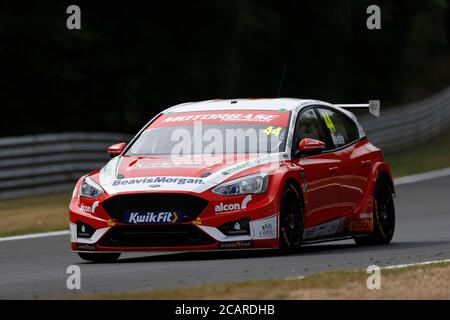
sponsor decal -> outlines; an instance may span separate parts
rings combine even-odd
[[[235,203],[227,204],[221,203],[215,206],[215,212],[218,213],[234,211],[240,210],[241,207],[239,203]]]
[[[222,225],[218,228],[224,235],[228,236],[249,235],[250,235],[250,227],[249,222],[250,222],[249,218],[244,218],[242,219],[228,222]]]
[[[182,221],[179,217],[179,213],[171,211],[161,211],[141,212],[137,212],[125,212],[124,217],[124,222],[131,224],[165,224],[178,223]]]
[[[366,219],[372,219],[373,217],[372,213],[371,212],[369,213],[360,213],[359,218],[363,220]]]
[[[191,121],[216,120],[213,122],[256,122],[269,123],[273,121],[280,116],[276,114],[264,114],[242,113],[194,113],[192,114],[183,114],[164,117],[166,118],[161,121],[161,123],[186,122],[186,121],[193,122]]]
[[[179,159],[173,158],[172,161],[166,162],[145,162],[139,163],[132,167],[133,170],[137,170],[155,168],[170,168],[174,167],[191,168],[199,168],[208,167],[217,164],[221,162],[218,160],[207,160],[199,159],[198,161],[192,160]]]
[[[95,233],[95,229],[91,226],[90,225],[80,221],[78,221],[76,222],[77,228],[77,237],[82,238],[91,238],[94,233]]]
[[[373,219],[369,219],[367,220],[355,221],[351,222],[349,227],[349,231],[354,232],[372,232],[373,230]]]
[[[335,145],[339,146],[344,145],[345,145],[345,141],[344,137],[340,134],[331,134],[332,139]]]
[[[82,243],[78,244],[77,245],[78,250],[91,251],[95,251],[96,249],[96,245],[90,244],[80,244]]]
[[[272,110],[215,110],[213,111],[201,111],[179,112],[171,114],[165,114],[157,118],[149,127],[150,128],[179,125],[190,125],[196,122],[204,124],[221,124],[226,123],[237,124],[267,124],[275,126],[286,126],[289,119],[290,112],[287,110],[283,112]]]
[[[235,203],[225,204],[221,202],[221,203],[215,206],[215,213],[218,214],[226,213],[231,212],[238,211],[242,209],[246,209],[248,202],[251,201],[252,197],[251,195],[247,195],[243,200],[242,203]]]
[[[192,220],[192,224],[195,225],[201,225],[202,223],[201,219],[197,217],[193,222]]]
[[[276,239],[278,236],[277,218],[277,214],[275,214],[269,217],[257,220],[252,221],[251,224],[252,226],[253,240],[264,239],[264,240],[271,239]]]
[[[253,246],[253,241],[247,240],[249,241],[238,241],[226,242],[222,242],[219,244],[219,248],[224,249],[234,249],[249,248]]]
[[[199,178],[191,178],[169,177],[146,177],[142,178],[138,178],[120,179],[115,179],[112,184],[112,186],[127,185],[132,185],[153,184],[164,184],[169,183],[181,185],[188,184],[204,184],[204,180]]]
[[[272,159],[272,155],[269,155],[246,161],[242,163],[235,166],[229,168],[223,171],[222,172],[223,175],[227,175],[235,173],[243,169],[269,161]]]
[[[266,238],[269,239],[276,238],[275,227],[272,223],[266,223],[262,225],[260,230],[259,233],[259,238],[262,239]]]
[[[90,205],[86,205],[82,203],[80,204],[80,208],[83,212],[91,214],[94,213],[99,204],[99,201],[95,201],[90,207]]]

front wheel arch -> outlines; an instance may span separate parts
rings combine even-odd
[[[285,250],[298,249],[301,245],[303,239],[304,221],[304,204],[302,191],[298,183],[293,179],[287,179],[283,185],[280,192],[279,217],[279,248]],[[298,216],[293,216],[297,210],[287,210],[287,207],[291,208],[290,204],[283,202],[286,201],[298,206]],[[294,199],[298,199],[297,203]],[[285,216],[289,213],[289,217]],[[291,201],[296,203],[294,204]]]

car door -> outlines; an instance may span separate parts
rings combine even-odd
[[[333,153],[327,151],[335,148],[327,136],[321,124],[316,110],[312,107],[301,111],[298,117],[294,134],[293,146],[296,147],[303,138],[310,138],[320,140],[326,143],[327,150],[319,154],[296,156],[294,151],[293,162],[302,167],[305,184],[303,189],[305,202],[304,215],[304,223],[306,228],[318,225],[331,220],[340,215],[339,200],[340,184],[338,176],[341,160]]]
[[[365,147],[365,143],[361,138],[356,124],[349,116],[334,109],[326,108],[317,108],[328,132],[332,139],[336,149],[334,153],[341,161],[339,176],[340,182],[340,206],[344,216],[352,214],[362,197],[367,184],[367,179],[371,165],[370,154]]]

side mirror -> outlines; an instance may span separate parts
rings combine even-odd
[[[122,142],[122,143],[115,144],[108,147],[107,152],[111,157],[114,157],[121,154],[125,148],[126,146],[126,144]]]
[[[301,154],[305,154],[318,153],[326,149],[326,144],[322,141],[310,138],[304,138],[298,143],[297,148],[297,152]]]

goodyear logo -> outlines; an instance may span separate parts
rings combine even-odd
[[[179,214],[177,212],[169,211],[153,211],[149,212],[126,212],[124,222],[131,224],[167,224],[181,222],[179,218]]]
[[[249,248],[253,246],[253,243],[250,239],[249,241],[238,241],[226,242],[222,242],[219,244],[219,248],[224,249],[236,249]]]

